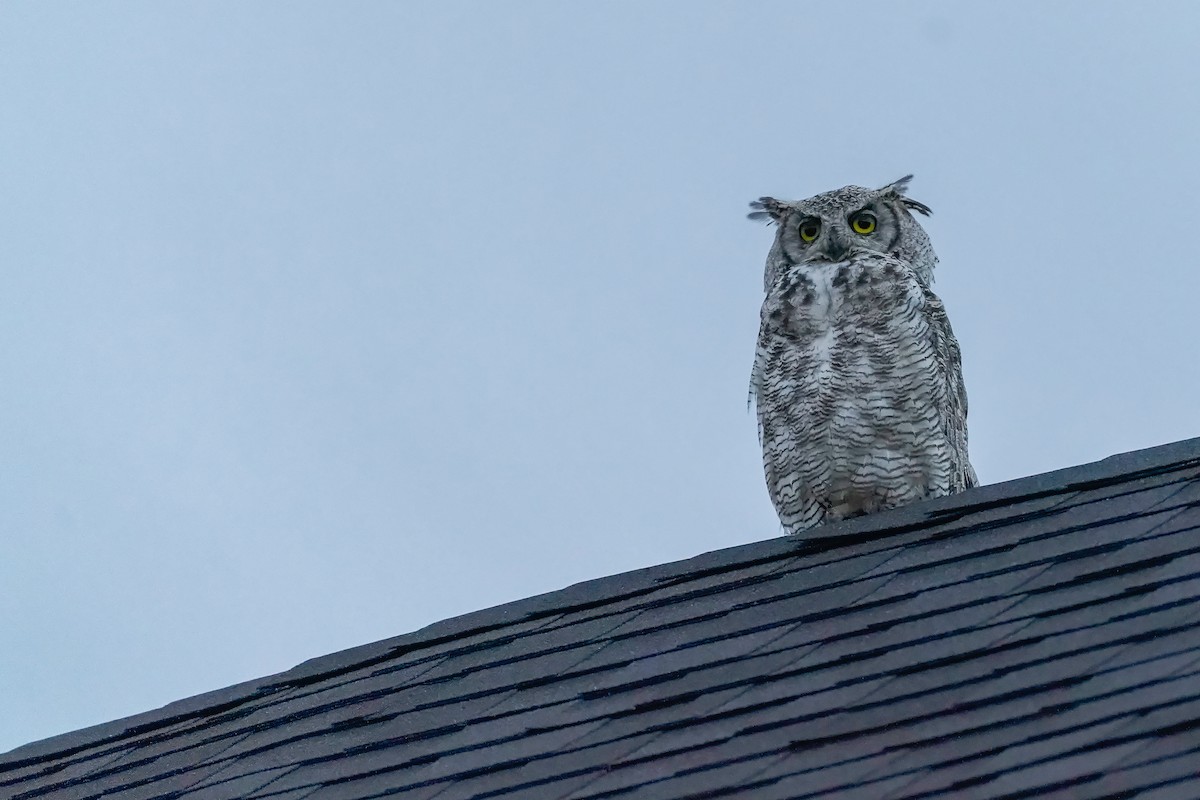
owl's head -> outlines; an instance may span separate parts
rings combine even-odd
[[[931,284],[937,259],[927,234],[913,216],[912,210],[928,216],[931,212],[927,206],[904,195],[912,175],[908,175],[879,189],[849,186],[799,201],[787,202],[766,196],[751,204],[750,219],[773,221],[778,227],[775,241],[767,260],[764,282],[768,290],[782,271],[798,263],[843,261],[861,250],[886,253],[911,263],[917,275],[927,284]]]

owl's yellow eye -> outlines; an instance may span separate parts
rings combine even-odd
[[[820,231],[820,225],[818,221],[814,220],[809,220],[802,223],[799,229],[799,234],[802,240],[806,243],[810,243],[816,240]]]
[[[851,218],[851,224],[852,228],[855,232],[863,235],[872,233],[876,229],[877,223],[876,217],[872,213],[865,211],[860,211]]]

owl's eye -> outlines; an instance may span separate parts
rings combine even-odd
[[[802,223],[799,229],[799,234],[802,240],[806,243],[810,243],[816,240],[820,231],[820,225],[818,221],[814,220],[809,220]]]
[[[863,235],[872,233],[876,229],[877,223],[875,215],[867,211],[861,211],[854,215],[850,220],[852,228],[855,232]]]

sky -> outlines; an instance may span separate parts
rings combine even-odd
[[[0,750],[283,670],[310,658],[577,582],[780,535],[764,485],[747,388],[771,229],[746,221],[747,202],[765,194],[793,200],[849,184],[878,186],[914,172],[910,195],[935,210],[925,223],[941,259],[936,282],[964,351],[972,460],[983,483],[999,482],[1200,435],[1196,341],[1200,264],[1193,253],[1200,210],[1200,4],[1186,2],[604,2],[9,2],[0,6],[0,554]]]

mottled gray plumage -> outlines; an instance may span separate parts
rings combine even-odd
[[[930,213],[928,207],[904,196],[911,175],[877,190],[851,186],[792,203],[765,197],[752,204],[751,218],[772,220],[779,226],[764,269],[765,292],[751,386],[756,405],[768,489],[785,529],[793,534],[822,523],[959,491],[978,484],[967,455],[967,404],[959,349],[941,300],[930,290],[937,259],[928,236],[911,212]]]

